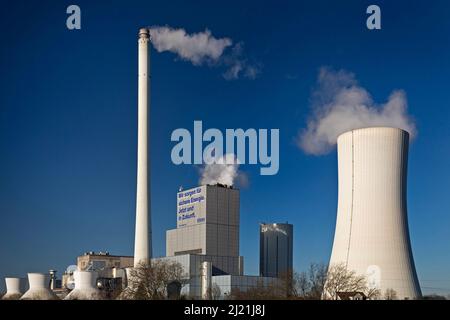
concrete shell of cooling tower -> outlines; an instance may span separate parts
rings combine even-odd
[[[74,271],[75,288],[63,299],[65,300],[97,300],[102,299],[100,292],[96,286],[97,275],[98,276],[97,272],[91,271]]]
[[[338,138],[338,166],[339,186],[337,219],[330,265],[345,264],[347,268],[367,277],[369,286],[378,288],[383,296],[387,289],[395,289],[398,299],[416,299],[421,297],[421,291],[416,273],[410,241],[408,226],[406,193],[409,134],[402,129],[383,127],[375,127],[354,130],[341,134]]]
[[[58,300],[59,298],[49,289],[50,281],[50,275],[41,273],[28,273],[29,289],[20,299],[23,300]]]
[[[5,280],[7,292],[6,293],[2,298],[4,300],[14,299],[18,299],[22,296],[23,292],[22,290],[24,286],[25,279],[20,278],[6,277]]]

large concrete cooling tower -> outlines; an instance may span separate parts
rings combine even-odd
[[[379,288],[383,298],[387,289],[395,289],[398,299],[414,299],[422,297],[414,264],[408,229],[406,194],[407,180],[407,169],[409,134],[401,129],[382,127],[374,127],[354,130],[344,133],[338,137],[338,164],[339,186],[338,204],[336,228],[330,265],[345,264],[347,268],[367,277],[370,286]]]

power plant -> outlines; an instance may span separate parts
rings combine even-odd
[[[185,273],[182,283],[172,284],[171,290],[190,298],[210,299],[213,286],[218,288],[222,300],[234,290],[243,291],[261,286],[266,287],[278,284],[282,275],[293,271],[293,225],[286,223],[260,224],[260,276],[244,275],[244,258],[240,254],[240,190],[231,186],[220,184],[205,184],[186,190],[181,189],[176,195],[176,228],[166,231],[166,257],[152,258],[151,206],[150,195],[150,127],[150,30],[142,27],[139,31],[138,46],[138,122],[137,169],[134,256],[115,256],[104,253],[88,252],[78,258],[77,265],[68,268],[62,282],[65,299],[100,299],[104,297],[99,289],[125,287],[133,269],[157,260],[179,263]],[[366,277],[369,287],[377,289],[382,293],[388,290],[395,290],[399,299],[421,299],[421,292],[415,268],[409,235],[406,198],[409,134],[401,129],[386,127],[372,127],[348,131],[338,136],[338,201],[335,234],[329,266],[344,264],[348,269]],[[2,298],[57,300],[56,271],[51,270],[52,278],[42,273],[28,273],[29,290],[23,294],[23,284],[21,278],[6,278],[7,294]]]
[[[395,290],[399,299],[416,299],[422,297],[413,259],[408,228],[406,193],[407,189],[407,170],[409,135],[406,131],[396,128],[374,127],[348,131],[340,135],[337,140],[339,189],[336,227],[330,265],[344,264],[347,268],[367,277],[369,285],[380,290],[382,294],[389,289]]]

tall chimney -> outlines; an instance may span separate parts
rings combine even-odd
[[[138,48],[139,51],[138,56],[138,152],[137,175],[136,221],[135,234],[135,241],[134,264],[135,268],[140,263],[146,264],[150,262],[152,252],[151,247],[151,221],[149,195],[150,191],[150,183],[149,179],[150,173],[150,164],[148,154],[148,138],[149,94],[150,90],[149,75],[150,71],[149,46],[150,36],[148,28],[141,28],[139,31]]]

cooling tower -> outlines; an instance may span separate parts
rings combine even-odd
[[[408,228],[406,195],[407,187],[407,169],[409,134],[401,129],[382,127],[374,127],[354,130],[344,133],[338,137],[338,164],[339,186],[337,220],[330,265],[345,264],[347,268],[367,277],[369,286],[379,288],[382,298],[387,289],[395,289],[398,299],[416,299],[422,297],[414,264]]]
[[[17,278],[5,278],[7,292],[6,293],[2,298],[4,300],[14,300],[18,299],[22,296],[23,280],[25,279]]]
[[[148,160],[148,140],[149,93],[150,89],[149,76],[150,69],[149,56],[149,45],[150,37],[148,28],[143,28],[139,30],[138,49],[138,152],[137,175],[136,221],[135,230],[135,240],[134,263],[135,268],[140,263],[149,263],[151,258],[151,222],[149,197],[150,186],[149,182],[150,164]]]
[[[63,299],[66,300],[98,300],[102,299],[100,292],[96,286],[97,275],[98,276],[97,272],[89,271],[74,271],[75,288]]]
[[[20,299],[23,300],[58,300],[59,298],[49,289],[50,281],[50,277],[48,274],[38,273],[28,273],[29,289]]]

